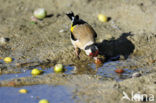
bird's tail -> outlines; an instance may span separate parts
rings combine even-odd
[[[73,20],[74,16],[74,13],[72,12],[68,13],[65,14],[70,18],[68,19]]]
[[[76,21],[79,20],[79,16],[77,14],[75,17],[73,12],[69,12],[71,13],[66,13],[66,14],[69,18],[71,20],[74,22],[76,19]]]

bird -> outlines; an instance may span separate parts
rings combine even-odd
[[[67,13],[66,12],[67,18],[68,16],[71,21],[70,36],[71,43],[72,43],[75,49],[76,56],[80,59],[79,53],[80,55],[81,50],[85,51],[86,55],[90,56],[91,57],[96,59],[99,52],[99,50],[97,46],[96,47],[96,42],[97,34],[93,28],[85,21],[79,18],[79,15],[73,15],[75,14],[71,11],[72,12]]]

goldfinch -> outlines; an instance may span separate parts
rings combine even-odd
[[[71,34],[70,38],[73,45],[74,46],[77,57],[79,58],[80,50],[84,50],[87,55],[91,57],[95,57],[93,58],[97,57],[99,51],[96,45],[95,44],[95,40],[97,36],[97,35],[93,28],[86,22],[81,19],[80,20],[78,15],[73,16],[75,15],[73,14],[75,13],[71,12],[66,14],[72,22],[70,30]]]

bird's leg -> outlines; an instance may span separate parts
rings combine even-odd
[[[81,51],[80,48],[76,47],[75,48],[75,52],[78,59],[80,59],[79,55]]]

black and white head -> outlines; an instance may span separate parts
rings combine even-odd
[[[85,52],[88,56],[92,57],[96,57],[98,55],[99,51],[96,45],[94,44],[90,45],[85,47]]]

